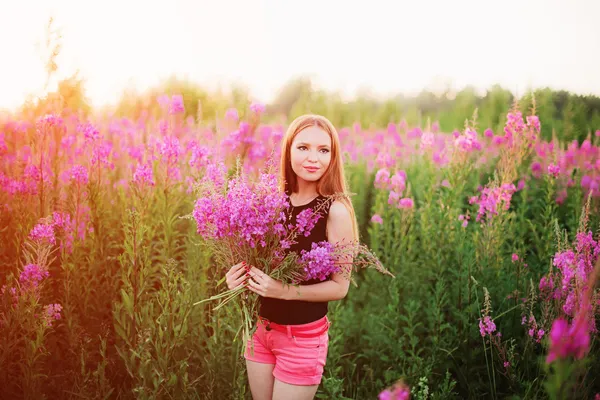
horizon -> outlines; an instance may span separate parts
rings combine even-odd
[[[166,8],[163,3],[132,0],[121,3],[116,0],[79,2],[59,0],[51,4],[36,0],[25,0],[1,7],[6,20],[0,27],[0,35],[12,38],[0,44],[0,52],[10,55],[11,62],[0,67],[0,109],[13,110],[22,104],[28,95],[43,96],[44,71],[41,55],[34,45],[42,40],[49,16],[55,16],[55,27],[62,32],[62,52],[57,60],[59,67],[58,81],[78,71],[85,82],[86,95],[94,108],[115,104],[127,88],[142,92],[173,76],[191,81],[212,92],[219,86],[226,90],[232,84],[245,86],[254,100],[270,103],[284,84],[297,77],[309,76],[315,88],[338,93],[348,100],[365,90],[380,99],[402,94],[410,98],[423,90],[437,92],[449,86],[456,92],[470,85],[482,94],[496,84],[520,97],[531,89],[565,90],[578,95],[600,95],[600,79],[595,71],[600,62],[600,25],[594,23],[593,17],[600,14],[600,3],[592,0],[503,2],[501,7],[465,0],[450,4],[437,0],[416,3],[375,1],[365,10],[357,3],[309,0],[299,7],[295,3],[270,0],[261,0],[250,3],[239,0],[225,0],[214,4],[207,1],[176,0]],[[310,55],[298,58],[298,51]]]

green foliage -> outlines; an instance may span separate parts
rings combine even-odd
[[[538,280],[550,270],[558,241],[572,241],[582,219],[584,195],[580,184],[568,187],[565,203],[556,204],[557,183],[548,177],[528,179],[526,187],[513,195],[511,206],[488,225],[475,221],[477,206],[468,202],[495,174],[495,160],[478,169],[470,161],[442,169],[427,156],[399,160],[392,172],[403,168],[408,176],[405,196],[414,199],[414,208],[399,209],[388,204],[389,191],[374,187],[376,169],[366,160],[347,160],[346,175],[363,242],[368,244],[396,278],[364,271],[356,272],[357,284],[343,301],[330,303],[330,342],[325,375],[316,397],[324,399],[374,399],[381,390],[401,379],[411,387],[412,399],[509,398],[548,398],[547,393],[567,390],[561,386],[569,368],[546,368],[543,361],[549,343],[532,341],[521,319],[535,313],[546,332],[550,330],[549,306],[538,298]],[[206,304],[191,305],[223,291],[224,271],[217,269],[208,249],[197,237],[191,220],[180,218],[193,208],[193,199],[182,186],[168,184],[163,171],[156,171],[157,185],[144,193],[121,190],[115,182],[119,177],[96,173],[85,188],[89,210],[85,241],[76,241],[72,253],[61,250],[49,264],[51,277],[39,298],[14,304],[9,290],[2,291],[0,315],[0,385],[9,398],[245,399],[250,397],[242,351],[245,345],[239,334],[241,310],[233,304],[216,311]],[[314,90],[303,80],[286,89],[271,106],[273,114],[292,116],[306,112],[324,113],[349,130],[385,126],[402,118],[412,123],[437,118],[446,130],[462,126],[477,104],[479,128],[490,126],[498,133],[504,123],[505,106],[513,100],[511,93],[496,86],[482,98],[470,89],[456,95],[456,100],[421,93],[418,104],[408,99],[343,101],[340,96]],[[542,121],[542,136],[549,137],[563,129],[568,140],[583,138],[600,117],[591,100],[543,90],[521,100],[518,106],[527,111],[534,103]],[[30,203],[14,204],[12,213],[2,213],[0,260],[0,286],[17,287],[17,273],[32,255],[23,251],[28,233],[41,213],[37,197]],[[188,87],[185,97],[188,116],[199,113],[193,104],[202,104],[202,119],[209,120],[232,106],[248,104],[247,92],[240,89],[227,98],[204,97],[204,91]],[[577,376],[572,390],[583,398],[599,392],[600,360],[595,343],[584,376]],[[478,324],[487,302],[502,337],[495,344],[482,339]],[[81,203],[71,187],[61,196],[49,193],[41,210],[59,204],[76,216]],[[35,318],[50,301],[63,304],[62,318],[50,328]],[[592,199],[589,226],[596,230],[600,222],[597,199]],[[172,93],[182,92],[187,82],[172,85]],[[135,106],[123,105],[122,113],[135,113]],[[470,222],[464,227],[459,215],[470,215]],[[380,214],[383,224],[370,221],[373,214]],[[585,171],[576,171],[573,178],[578,183]],[[510,259],[514,252],[521,258],[518,263]]]

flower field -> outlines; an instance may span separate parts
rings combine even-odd
[[[360,228],[360,239],[374,251],[394,278],[366,270],[358,272],[346,298],[329,304],[330,342],[324,377],[316,396],[326,399],[408,398],[421,399],[579,399],[600,398],[600,352],[598,344],[600,293],[596,286],[600,265],[600,130],[590,133],[583,142],[545,141],[539,133],[544,122],[532,110],[506,109],[504,129],[496,131],[478,124],[476,115],[452,132],[442,132],[436,122],[413,126],[401,119],[380,127],[338,126],[349,185]],[[204,179],[223,179],[239,162],[246,174],[255,175],[267,165],[270,156],[278,159],[286,123],[265,122],[265,106],[253,102],[247,109],[231,108],[207,123],[186,115],[183,96],[159,96],[156,109],[134,117],[83,118],[79,113],[59,112],[18,118],[8,115],[0,118],[0,399],[251,399],[238,327],[243,315],[235,303],[214,311],[212,303],[193,304],[224,291],[225,270],[217,268],[213,255],[198,233],[198,200],[197,184]]]

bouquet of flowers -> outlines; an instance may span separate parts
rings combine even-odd
[[[314,243],[311,250],[297,254],[292,251],[286,252],[296,241],[298,235],[308,236],[319,219],[327,202],[322,202],[313,208],[309,208],[298,213],[295,224],[289,224],[286,212],[291,205],[288,196],[279,189],[277,174],[272,173],[273,164],[269,161],[265,171],[261,171],[256,180],[251,180],[238,171],[230,178],[226,180],[224,164],[209,165],[203,179],[197,187],[199,194],[192,215],[196,223],[198,233],[208,247],[218,267],[225,271],[242,261],[257,268],[274,279],[280,280],[285,285],[297,285],[302,281],[314,278],[325,280],[329,274],[359,266],[374,267],[379,271],[392,276],[366,247],[357,243],[332,244],[328,242]],[[236,298],[240,298],[243,317],[243,336],[246,341],[250,338],[257,313],[258,299],[257,294],[245,292],[246,286],[242,285],[237,288],[225,291],[195,304],[218,300],[222,301],[215,307],[215,311]],[[328,201],[333,201],[345,194],[328,196]]]

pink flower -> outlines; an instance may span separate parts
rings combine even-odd
[[[47,114],[37,119],[36,123],[36,127],[39,133],[43,134],[46,133],[48,128],[55,127],[63,127],[63,119],[56,115],[52,114]]]
[[[183,113],[185,110],[183,99],[184,98],[180,95],[174,95],[171,97],[171,101],[169,105],[169,113],[172,114],[176,114]]]
[[[165,108],[169,106],[170,100],[168,95],[164,94],[157,96],[157,101],[161,107]]]
[[[462,227],[465,228],[467,227],[470,219],[470,215],[465,215],[461,214],[458,216],[458,220],[461,221],[462,221]]]
[[[519,256],[515,253],[513,253],[512,256],[512,261],[513,263],[518,261],[519,260]]]
[[[41,223],[35,226],[30,233],[29,236],[30,239],[39,243],[46,242],[53,245],[56,244],[54,229],[53,225],[49,224]]]
[[[227,192],[223,193],[211,190],[197,199],[193,212],[193,216],[197,225],[197,233],[209,240],[216,240],[226,237],[233,238],[240,246],[245,244],[253,248],[260,246],[265,247],[265,237],[274,234],[279,235],[283,233],[283,225],[286,221],[284,211],[289,205],[286,195],[279,191],[277,176],[272,174],[261,174],[257,182],[249,182],[242,176],[230,179],[227,183]],[[296,219],[298,235],[307,235],[322,215],[309,208],[299,213]],[[216,188],[223,187],[225,171],[216,166],[207,169],[206,180],[206,185]]]
[[[394,205],[399,201],[400,197],[401,194],[393,190],[391,190],[388,197],[388,204],[390,205]]]
[[[422,151],[423,150],[427,148],[430,148],[434,143],[434,137],[433,133],[427,132],[425,132],[421,137],[420,147]]]
[[[0,133],[0,154],[2,154],[8,151],[8,148],[4,139],[4,134],[2,133]]]
[[[81,165],[74,165],[72,168],[63,172],[62,177],[64,181],[71,182],[77,185],[81,185],[83,186],[88,184],[89,178],[87,169]]]
[[[203,146],[196,143],[192,148],[192,154],[189,163],[190,167],[200,168],[204,167],[209,164],[209,159],[211,155],[212,151],[208,146]]]
[[[77,129],[78,133],[83,133],[84,139],[86,144],[100,141],[102,137],[99,131],[95,126],[90,123],[85,123],[78,125]]]
[[[383,220],[381,216],[378,214],[374,214],[371,219],[370,221],[374,223],[381,224],[383,224]]]
[[[49,304],[44,307],[44,321],[46,322],[48,326],[52,326],[53,319],[54,320],[59,320],[61,317],[62,306],[59,304]]]
[[[148,165],[138,165],[136,171],[134,172],[133,179],[134,183],[142,186],[146,184],[150,186],[155,186],[155,181],[154,181],[152,168]]]
[[[531,164],[531,170],[534,177],[539,178],[540,175],[542,171],[542,167],[540,163],[536,161],[537,162],[535,162]]]
[[[559,176],[560,172],[560,168],[558,165],[550,164],[547,169],[548,169],[549,176],[550,175],[551,175],[555,178],[557,178]]]
[[[326,241],[324,241],[317,243],[312,243],[310,251],[302,250],[301,253],[301,257],[299,262],[303,267],[306,274],[305,280],[316,279],[323,281],[330,275],[339,271],[339,267],[335,264],[334,249],[334,244]]]
[[[410,397],[410,392],[408,389],[404,388],[404,389],[395,390],[393,391],[389,390],[385,390],[379,394],[378,399],[379,400],[408,400]]]
[[[507,210],[510,208],[510,203],[513,194],[516,190],[515,184],[504,184],[499,187],[485,188],[482,191],[481,198],[475,196],[470,199],[470,204],[477,203],[480,205],[476,219],[479,223],[484,217],[490,219],[497,215],[500,208]]]
[[[390,181],[391,185],[392,188],[397,192],[401,194],[404,190],[406,187],[406,174],[402,171],[398,171],[392,176]]]
[[[61,239],[60,248],[65,249],[67,253],[71,253],[73,248],[72,246],[74,238],[75,221],[71,217],[68,213],[62,212],[54,212],[52,218],[53,222],[53,226],[55,230],[55,234],[60,232],[62,240]]]
[[[545,332],[543,329],[539,329],[537,332],[538,339],[540,339],[544,336]]]
[[[233,121],[237,121],[239,120],[239,116],[238,111],[236,108],[230,108],[226,111],[225,116],[225,118],[228,119],[235,120]]]
[[[565,320],[561,318],[554,321],[550,332],[550,349],[545,362],[549,364],[556,359],[563,359],[572,356],[578,359],[583,358],[589,349],[590,339],[589,330],[586,321],[583,317],[579,316],[571,325]]]
[[[258,114],[262,114],[265,110],[266,109],[264,104],[256,102],[255,102],[250,105],[250,110],[255,113]]]
[[[480,331],[481,336],[484,337],[487,335],[491,335],[495,330],[496,332],[496,326],[493,320],[489,316],[485,316],[483,320],[480,319],[479,325]]]
[[[497,146],[499,146],[506,142],[505,138],[502,136],[494,136],[492,140],[492,143]]]
[[[389,170],[386,169],[388,168],[383,168],[377,171],[374,184],[375,188],[382,189],[387,189],[390,182],[390,174]]]
[[[540,292],[548,292],[553,290],[554,288],[554,284],[552,279],[553,278],[544,276],[545,277],[542,277],[539,284],[539,288]]]
[[[414,204],[413,200],[410,198],[401,198],[399,202],[398,208],[407,209],[413,208]]]
[[[404,383],[400,380],[390,387],[380,392],[378,396],[378,400],[406,400],[410,399],[410,388]]]
[[[26,290],[35,290],[39,284],[44,278],[49,276],[49,271],[42,269],[38,264],[27,264],[23,269],[20,275],[19,280],[22,286]]]

